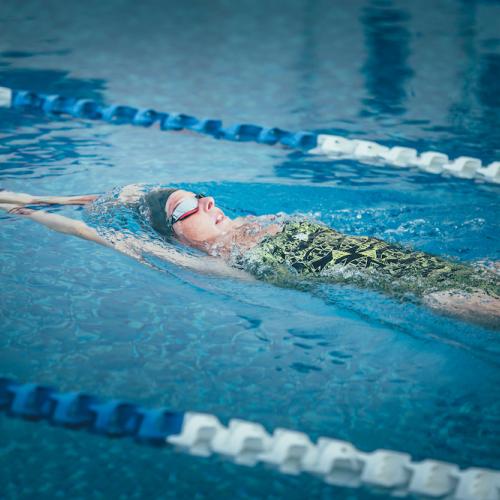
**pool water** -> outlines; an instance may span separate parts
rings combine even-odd
[[[205,275],[165,263],[155,269],[109,249],[51,231],[24,219],[0,214],[0,267],[2,290],[0,305],[0,375],[137,402],[149,406],[213,413],[223,419],[236,417],[261,423],[269,430],[280,427],[346,440],[365,451],[383,448],[410,453],[414,459],[432,458],[469,466],[500,469],[500,339],[498,332],[432,313],[428,309],[355,288],[326,286],[313,293]],[[226,124],[240,122],[332,133],[384,143],[477,157],[485,163],[500,159],[500,4],[486,1],[289,1],[140,2],[4,2],[0,6],[0,85],[223,119]],[[333,160],[263,145],[219,141],[205,136],[113,125],[0,109],[0,188],[43,195],[101,193],[135,182],[167,184],[209,193],[232,215],[284,213],[310,216],[349,234],[374,236],[470,263],[500,261],[499,186],[346,160]],[[201,459],[161,449],[0,417],[0,496],[7,498],[340,498],[379,498],[366,491],[333,488],[310,476],[284,476],[271,469],[241,467],[217,458]],[[52,211],[82,220],[84,213],[79,207],[52,207]]]

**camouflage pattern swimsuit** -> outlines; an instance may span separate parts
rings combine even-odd
[[[260,278],[279,284],[302,278],[341,283],[349,283],[382,291],[391,295],[421,297],[432,292],[448,290],[473,291],[481,290],[494,297],[500,297],[500,278],[493,273],[477,270],[471,267],[422,252],[414,251],[370,237],[345,235],[319,223],[303,220],[284,222],[282,231],[275,235],[266,237],[255,247],[239,258],[239,265]]]

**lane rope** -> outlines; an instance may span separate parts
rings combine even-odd
[[[455,464],[432,460],[413,462],[408,454],[387,450],[378,450],[368,453],[357,450],[350,442],[321,437],[314,444],[305,433],[279,428],[270,435],[262,425],[239,419],[231,419],[226,427],[214,415],[191,412],[178,412],[165,409],[148,409],[138,405],[120,400],[104,401],[98,397],[81,392],[60,392],[53,387],[31,383],[23,384],[7,378],[0,378],[0,410],[9,416],[34,421],[48,421],[51,425],[72,429],[82,429],[97,434],[114,438],[130,437],[141,443],[160,447],[170,445],[181,451],[197,456],[217,454],[242,466],[254,466],[261,463],[277,468],[283,474],[309,473],[329,484],[352,488],[364,487],[376,493],[400,497],[409,496],[463,500],[500,500],[500,471],[478,468],[461,469]]]
[[[362,162],[389,165],[402,168],[413,167],[432,174],[444,174],[469,179],[479,179],[487,182],[500,183],[500,161],[495,161],[484,167],[480,159],[466,156],[451,159],[444,153],[433,151],[427,151],[420,153],[415,149],[401,146],[389,147],[370,141],[356,139],[352,140],[341,136],[314,133],[306,131],[292,132],[276,127],[264,127],[253,124],[239,123],[224,128],[222,120],[216,119],[199,119],[189,114],[159,112],[149,108],[140,109],[124,105],[102,105],[91,99],[79,99],[57,95],[49,95],[33,92],[0,87],[0,106],[13,108],[38,110],[50,115],[68,115],[79,118],[104,121],[115,124],[129,124],[146,127],[157,126],[162,130],[188,130],[221,139],[236,141],[253,141],[261,144],[280,145],[312,154],[341,159],[355,159]]]

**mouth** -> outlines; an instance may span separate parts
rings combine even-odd
[[[227,220],[227,218],[222,212],[220,213],[219,213],[215,219],[215,225],[219,225],[220,224],[226,220]]]

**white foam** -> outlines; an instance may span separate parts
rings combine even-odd
[[[0,107],[9,107],[11,106],[12,94],[12,90],[8,88],[4,87],[0,87]]]

